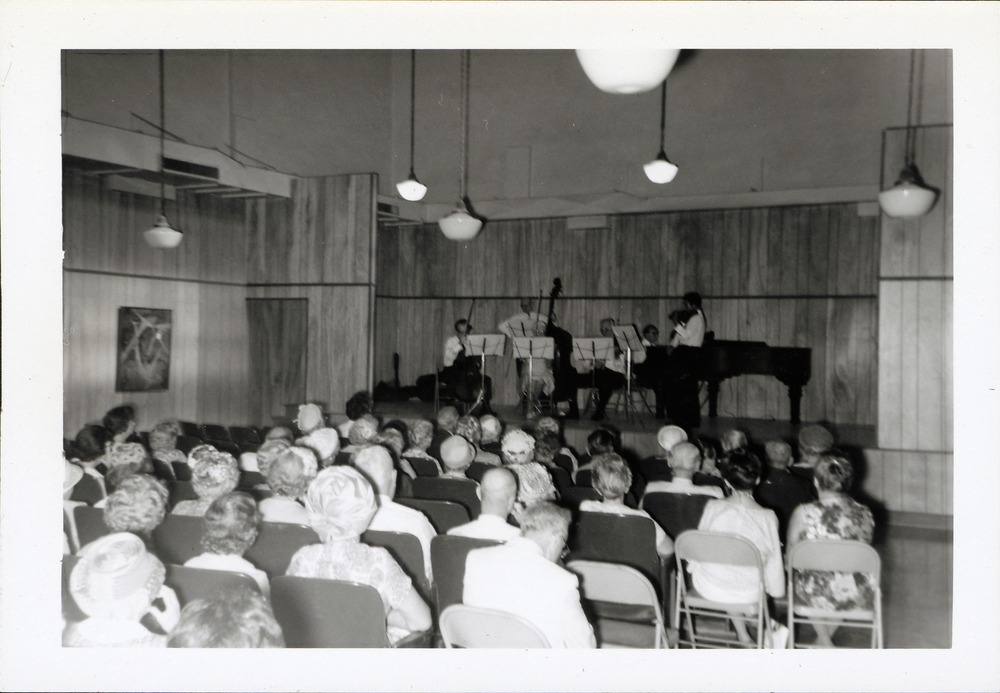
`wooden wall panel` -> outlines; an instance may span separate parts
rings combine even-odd
[[[866,494],[881,501],[888,510],[943,515],[953,514],[952,486],[953,480],[953,455],[948,453],[871,449],[864,449],[863,453],[865,470],[860,484]]]

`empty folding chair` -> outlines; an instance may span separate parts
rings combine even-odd
[[[666,648],[667,643],[663,612],[655,589],[648,579],[635,569],[621,564],[582,560],[566,563],[566,569],[580,577],[582,596],[597,620],[595,627],[599,648]]]
[[[482,504],[478,495],[478,484],[470,479],[418,477],[412,480],[413,494],[415,498],[449,501],[457,503],[465,507],[471,519],[478,518]]]
[[[204,531],[204,517],[168,514],[160,525],[153,530],[153,540],[158,556],[166,563],[181,565],[190,559],[202,553],[201,542]]]
[[[476,549],[499,545],[497,541],[458,536],[440,535],[433,538],[431,544],[431,559],[434,577],[437,609],[439,614],[450,605],[462,603],[466,559],[469,552]]]
[[[319,537],[311,527],[287,523],[262,522],[256,542],[244,553],[244,558],[268,575],[271,579],[285,574],[293,555],[302,547],[320,543]]]
[[[402,498],[397,496],[394,500],[398,503],[421,511],[426,515],[438,534],[446,534],[449,529],[456,526],[468,523],[471,519],[468,512],[464,506],[454,502],[439,500],[432,500],[413,498]]]
[[[812,647],[797,642],[798,636],[797,630],[803,624],[871,630],[871,648],[883,648],[881,589],[881,560],[875,549],[864,542],[849,540],[805,540],[789,548],[787,560],[788,584],[787,588],[788,610],[789,647]],[[796,577],[795,572],[804,570],[843,573],[863,573],[871,575],[874,588],[872,608],[838,611],[808,606],[796,602],[794,584]]]
[[[166,567],[166,576],[165,583],[175,591],[182,607],[195,599],[211,599],[222,596],[240,588],[247,587],[259,593],[260,587],[250,575],[236,572],[188,567],[169,563]]]
[[[694,647],[750,647],[763,648],[770,626],[764,583],[762,556],[752,542],[737,535],[693,530],[682,533],[676,540],[674,547],[677,566],[677,583],[674,621],[680,629],[680,644]],[[693,562],[750,568],[756,572],[758,588],[754,599],[745,603],[719,602],[704,598],[692,587],[688,567]],[[729,629],[729,621],[737,619],[756,628],[756,640],[752,643],[743,643]]]
[[[446,648],[489,648],[522,649],[549,648],[550,646],[544,634],[534,624],[515,614],[461,604],[454,604],[443,611],[440,617],[440,627],[442,638]]]

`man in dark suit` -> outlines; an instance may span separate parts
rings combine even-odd
[[[773,510],[778,516],[780,537],[783,544],[786,538],[788,521],[797,506],[814,500],[814,491],[807,479],[792,473],[788,469],[791,459],[791,448],[788,443],[780,440],[773,440],[766,443],[765,450],[768,463],[765,478],[756,488],[754,495],[755,499],[761,506]]]

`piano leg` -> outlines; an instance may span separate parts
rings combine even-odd
[[[709,418],[717,418],[717,404],[720,387],[720,381],[716,380],[707,380],[708,390],[709,414]]]
[[[801,385],[788,385],[788,394],[790,401],[790,421],[792,424],[796,424],[800,423],[800,403],[803,389]]]

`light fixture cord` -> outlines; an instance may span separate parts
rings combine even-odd
[[[665,78],[662,85],[662,99],[661,106],[660,129],[660,150],[664,152],[665,142],[665,116],[667,96],[667,81]]]
[[[467,181],[466,168],[468,156],[467,147],[468,116],[470,57],[470,50],[464,50],[462,56],[460,79],[461,79],[461,103],[462,115],[460,173],[460,199],[464,202],[467,190]]]
[[[414,168],[415,138],[415,67],[416,51],[411,49],[411,106],[410,129],[411,140],[410,143],[410,172],[413,176]]]
[[[910,62],[907,125],[905,147],[905,165],[909,166],[913,164],[915,160],[915,143],[916,135],[915,130],[912,125],[912,119],[914,108],[914,91],[916,52],[916,49],[911,49]]]
[[[160,211],[162,216],[165,216],[165,199],[164,170],[163,161],[165,149],[165,99],[164,76],[165,72],[164,67],[164,49],[159,50],[159,92],[160,124],[160,160],[159,164],[160,184]]]

